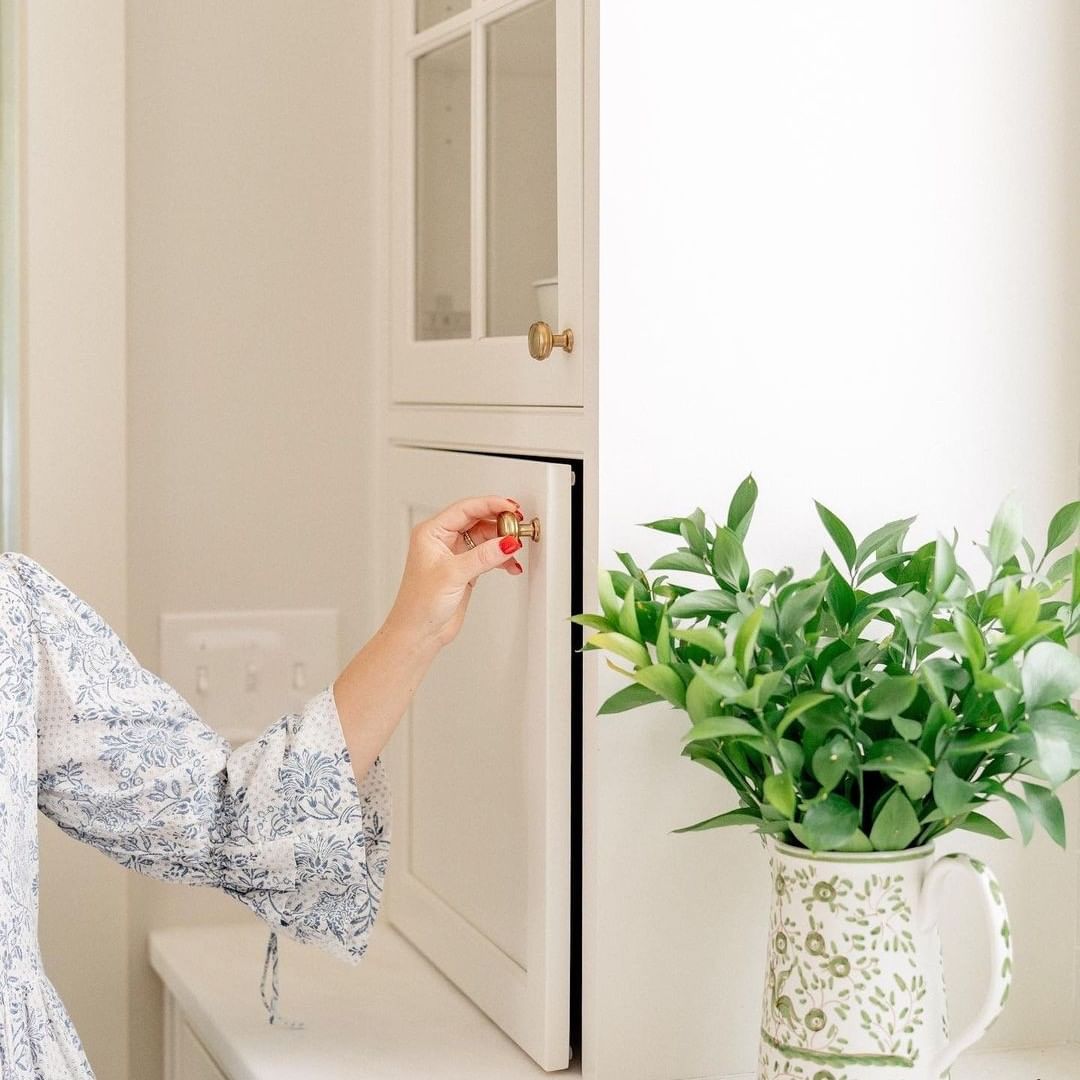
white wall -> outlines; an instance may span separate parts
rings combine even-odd
[[[17,547],[37,559],[95,607],[122,635],[126,630],[125,417],[124,5],[121,0],[103,0],[91,6],[71,0],[35,0],[22,5],[24,85],[22,420],[22,528]],[[127,995],[125,871],[40,817],[40,937],[46,970],[66,1003],[100,1080],[126,1080]]]
[[[672,5],[620,0],[601,10],[600,137],[600,562],[616,567],[615,548],[633,551],[646,566],[665,540],[632,524],[701,507],[721,519],[734,484],[753,469],[763,493],[749,544],[752,562],[813,568],[823,537],[810,500],[816,496],[846,518],[859,535],[887,519],[918,512],[917,537],[957,524],[966,540],[979,539],[1003,494],[1020,491],[1034,533],[1043,531],[1050,510],[1077,493],[1078,329],[1074,299],[1080,266],[1077,228],[1078,10],[1066,0],[882,4],[688,0]],[[622,900],[600,920],[599,1076],[628,1080],[710,1076],[753,1069],[768,906],[765,859],[756,837],[731,831],[673,836],[667,831],[733,805],[719,779],[678,756],[686,716],[658,706],[597,720],[602,893]],[[961,836],[959,843],[987,854],[1002,879],[1014,917],[1017,973],[1013,996],[987,1044],[1020,1045],[1072,1038],[1078,860],[1041,838],[1028,849]],[[971,1011],[981,972],[969,957],[949,975],[958,1017]],[[963,912],[946,929],[951,961],[979,951],[971,919]],[[1069,799],[1075,852],[1080,830],[1075,789]],[[602,665],[603,696],[624,683]],[[634,1022],[644,1001],[651,1023]]]
[[[374,256],[372,68],[374,5],[343,0],[301,5],[287,0],[187,0],[182,4],[128,4],[128,204],[130,645],[145,664],[156,667],[160,611],[329,605],[341,609],[341,663],[365,641],[383,613],[373,611],[370,575],[373,345]],[[160,1075],[160,985],[146,962],[146,934],[152,927],[204,921],[256,921],[245,908],[222,894],[131,876],[131,1077],[150,1080]],[[253,955],[249,992],[256,1003],[262,955]],[[282,999],[287,1009],[289,973],[282,968]]]

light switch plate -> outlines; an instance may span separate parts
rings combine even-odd
[[[295,712],[339,674],[338,609],[271,609],[267,610],[163,613],[160,618],[160,676],[181,693],[205,722],[235,745],[253,738],[286,713]]]

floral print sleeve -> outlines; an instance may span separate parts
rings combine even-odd
[[[62,829],[129,868],[160,879],[219,888],[249,908],[274,929],[354,962],[363,957],[380,904],[389,855],[390,796],[384,762],[378,757],[357,785],[330,684],[314,695],[296,712],[280,717],[253,740],[235,748],[205,724],[180,693],[141,664],[98,613],[28,555],[4,553],[15,565],[27,606],[27,664],[32,665],[38,736],[38,807]]]

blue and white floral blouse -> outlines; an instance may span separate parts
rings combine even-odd
[[[281,717],[255,739],[235,749],[206,725],[177,690],[140,665],[108,623],[52,574],[23,552],[0,553],[0,1010],[0,1080],[94,1080],[78,1035],[44,969],[37,939],[38,855],[36,810],[40,809],[67,833],[94,846],[122,865],[159,879],[218,888],[250,909],[276,930],[356,963],[363,955],[381,900],[389,853],[390,796],[383,761],[378,757],[358,786],[352,768],[330,683],[296,712]]]

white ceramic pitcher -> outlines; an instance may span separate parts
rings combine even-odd
[[[965,855],[951,854],[935,859],[932,845],[896,852],[816,854],[769,839],[772,893],[768,963],[763,1004],[758,1080],[940,1080],[960,1054],[979,1039],[1002,1011],[1011,983],[1012,954],[1008,916],[999,885],[984,863]],[[980,1012],[966,1029],[949,1039],[941,949],[937,928],[943,882],[954,869],[976,876],[987,915],[991,976]]]

